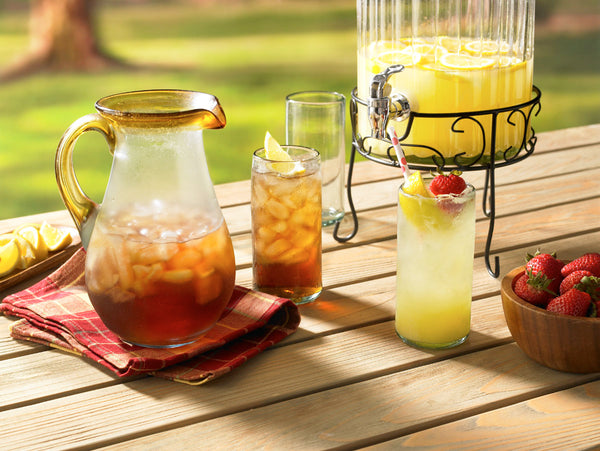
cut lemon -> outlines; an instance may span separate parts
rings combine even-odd
[[[273,137],[267,130],[264,141],[265,155],[266,159],[274,162],[269,164],[270,168],[278,173],[286,175],[297,174],[304,172],[304,168],[297,169],[296,164],[288,153],[284,151],[278,142]]]
[[[481,58],[463,54],[453,53],[448,53],[441,56],[439,60],[440,64],[451,69],[469,70],[486,69],[492,67],[496,60],[489,58]]]
[[[510,46],[505,42],[503,42],[499,45],[496,41],[486,40],[481,41],[476,39],[475,41],[471,41],[465,44],[465,49],[473,54],[480,55],[495,55],[499,53],[505,54],[509,52]]]
[[[410,47],[402,50],[394,50],[382,53],[375,57],[372,64],[371,72],[376,73],[380,73],[388,66],[400,64],[407,67],[418,64],[421,57],[419,53],[413,53]]]
[[[439,207],[437,203],[437,199],[432,195],[425,185],[420,172],[415,171],[408,179],[403,186],[402,191],[410,196],[399,193],[399,205],[406,219],[415,227],[421,231],[434,231],[442,229],[448,226],[448,217]]]
[[[458,53],[461,49],[461,39],[447,36],[439,36],[438,39],[438,44],[449,52]]]
[[[61,250],[67,247],[72,242],[72,238],[69,232],[67,231],[56,228],[45,222],[41,226],[39,232],[49,251],[56,251]]]
[[[5,244],[0,247],[0,277],[10,274],[13,270],[17,268],[20,261],[20,251],[18,246],[15,240],[11,240]]]
[[[405,48],[406,44],[402,42],[398,41],[384,40],[376,41],[370,44],[368,50],[370,54],[378,54],[387,51],[395,50],[399,50]]]
[[[45,259],[48,255],[48,248],[46,244],[42,238],[39,232],[38,228],[32,225],[28,225],[19,228],[14,232],[28,241],[31,245],[34,251],[36,258],[41,259]]]
[[[526,63],[524,63],[524,61],[516,57],[502,56],[498,58],[498,63],[499,67],[505,67],[516,68],[521,65]]]
[[[18,247],[20,255],[19,257],[19,261],[17,264],[17,268],[21,269],[25,269],[32,265],[35,261],[36,257],[33,248],[29,242],[25,239],[19,235],[14,233],[8,233],[6,234],[0,235],[0,246],[3,246],[7,244],[12,241],[14,241]]]
[[[432,197],[432,195],[425,186],[424,182],[422,178],[421,172],[415,171],[409,176],[408,180],[404,183],[403,188],[404,192],[408,194],[415,195],[419,195],[425,197]]]
[[[21,229],[29,227],[32,227],[36,229],[37,230],[39,230],[41,226],[41,224],[37,223],[26,223],[17,227],[13,232],[14,233],[18,233]]]

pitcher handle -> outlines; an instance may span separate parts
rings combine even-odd
[[[66,207],[78,228],[84,248],[86,248],[95,220],[98,211],[99,205],[91,199],[83,192],[75,173],[72,156],[76,141],[82,134],[90,130],[99,132],[104,135],[112,155],[115,147],[115,138],[114,131],[109,122],[96,112],[82,117],[77,120],[66,130],[59,143],[57,150],[55,162],[55,173],[60,194]]]

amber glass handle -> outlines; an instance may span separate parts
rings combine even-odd
[[[109,147],[110,152],[114,153],[115,137],[113,129],[109,122],[98,114],[94,113],[82,117],[77,120],[67,129],[58,145],[55,162],[55,173],[60,194],[66,207],[70,213],[81,235],[85,246],[97,212],[98,204],[89,198],[83,191],[76,176],[72,156],[76,141],[82,134],[88,131],[97,131],[104,135]]]

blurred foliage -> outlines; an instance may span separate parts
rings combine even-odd
[[[41,73],[0,86],[0,193],[0,219],[63,208],[54,179],[54,157],[58,141],[69,124],[79,117],[92,112],[95,100],[112,93],[140,89],[167,88],[190,89],[208,92],[219,97],[229,121],[225,129],[205,131],[204,139],[212,180],[217,183],[249,178],[251,152],[261,146],[265,131],[269,130],[280,141],[284,141],[285,95],[302,90],[335,90],[349,96],[356,83],[356,4],[354,0],[293,0],[181,1],[99,0],[96,21],[102,45],[108,52],[129,62],[134,67],[94,73]],[[600,29],[575,34],[543,32],[536,34],[534,83],[542,89],[542,112],[533,122],[537,132],[600,122],[600,56],[599,51]],[[77,174],[86,192],[100,202],[110,169],[111,159],[101,135],[87,132],[78,142],[74,157]],[[0,68],[27,50],[28,2],[0,0]],[[573,0],[574,9],[585,0]],[[348,149],[351,129],[347,126]]]

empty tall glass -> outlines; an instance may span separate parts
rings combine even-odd
[[[335,92],[317,91],[306,91],[288,95],[286,99],[286,139],[288,144],[306,146],[316,149],[321,156],[322,190],[322,225],[327,226],[340,221],[344,215],[343,195],[344,183],[345,148],[345,97],[341,94]]]

